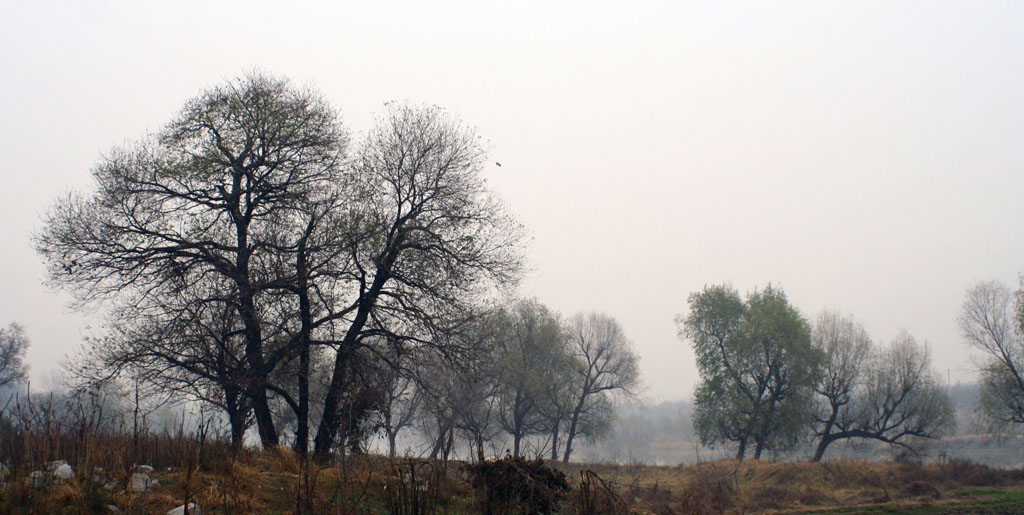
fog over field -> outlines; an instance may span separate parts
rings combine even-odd
[[[33,342],[27,354],[33,385],[51,385],[60,359],[102,328],[96,312],[70,312],[67,297],[43,286],[44,267],[29,243],[49,205],[69,191],[90,188],[90,170],[109,149],[157,130],[203,89],[256,68],[320,89],[356,135],[367,132],[387,100],[408,100],[443,106],[475,127],[491,148],[485,180],[529,231],[528,273],[518,292],[564,314],[597,310],[616,317],[639,353],[645,400],[690,399],[698,379],[693,353],[678,337],[674,316],[687,311],[687,296],[708,284],[730,283],[741,292],[777,285],[808,319],[827,307],[856,317],[877,341],[888,342],[903,329],[929,346],[934,365],[950,382],[974,382],[977,368],[955,322],[967,288],[975,281],[995,278],[1015,286],[1024,266],[1024,172],[1024,33],[1020,29],[1024,5],[1014,2],[638,2],[509,3],[443,2],[170,3],[7,1],[0,9],[0,93],[0,228],[0,325],[19,321]]]

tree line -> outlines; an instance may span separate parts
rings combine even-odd
[[[263,447],[280,446],[286,438],[299,453],[326,457],[332,450],[354,444],[380,419],[391,443],[415,411],[435,413],[438,449],[449,446],[456,427],[481,442],[496,423],[512,435],[516,455],[523,437],[550,431],[553,454],[563,438],[567,460],[575,437],[596,432],[607,392],[636,384],[636,358],[615,321],[602,315],[580,315],[562,322],[537,302],[525,301],[498,307],[494,294],[507,295],[522,275],[522,229],[482,179],[487,148],[473,129],[439,107],[389,103],[372,130],[355,144],[336,111],[318,92],[254,71],[189,100],[177,116],[156,133],[112,150],[93,168],[93,190],[70,193],[53,204],[33,242],[47,266],[49,284],[72,293],[78,306],[101,307],[108,314],[104,333],[89,340],[71,370],[81,385],[96,385],[126,377],[159,395],[191,398],[222,410],[231,428],[232,443],[241,447],[246,430],[253,424]]]
[[[833,442],[854,439],[876,440],[915,453],[929,440],[947,434],[955,423],[949,393],[930,364],[928,348],[904,331],[886,345],[879,345],[855,318],[825,311],[809,322],[792,306],[781,289],[770,287],[752,292],[744,299],[729,285],[714,285],[690,295],[688,313],[677,316],[680,337],[690,342],[696,355],[700,379],[695,395],[694,427],[703,445],[735,445],[737,459],[743,459],[752,447],[755,460],[766,451],[787,451],[808,436],[816,443],[812,461],[820,461]],[[992,434],[1017,432],[1024,423],[1024,279],[1017,290],[997,281],[980,282],[967,289],[958,322],[963,340],[985,358],[980,371],[978,412]]]
[[[953,408],[948,393],[930,366],[927,348],[904,332],[886,346],[875,345],[863,326],[853,318],[826,311],[810,323],[790,303],[782,290],[772,287],[753,291],[744,300],[734,288],[718,284],[689,295],[689,313],[677,317],[681,336],[692,343],[701,379],[695,393],[694,427],[702,444],[712,446],[723,444],[736,446],[736,459],[743,459],[751,450],[756,460],[765,452],[788,452],[808,436],[817,442],[813,461],[821,460],[830,444],[840,440],[871,439],[913,450],[924,440],[942,435],[954,423]]]
[[[612,392],[634,392],[639,382],[636,353],[613,318],[599,314],[557,315],[536,300],[507,300],[523,273],[523,229],[485,182],[486,145],[471,127],[439,107],[393,103],[386,106],[373,129],[355,142],[334,108],[317,92],[259,72],[252,72],[193,97],[162,130],[111,150],[92,169],[93,189],[68,194],[53,203],[32,243],[47,267],[49,285],[71,292],[78,307],[99,307],[107,314],[103,333],[88,340],[70,368],[79,385],[94,387],[125,379],[159,397],[192,399],[222,411],[236,448],[253,426],[264,448],[288,443],[298,452],[323,458],[336,449],[358,449],[370,434],[382,433],[394,455],[400,430],[415,425],[431,440],[431,455],[447,455],[459,439],[483,460],[485,445],[503,433],[511,439],[510,455],[522,454],[524,440],[542,436],[553,459],[569,460],[576,438],[595,438],[608,430]],[[688,312],[677,317],[680,336],[694,347],[700,379],[695,396],[694,427],[704,445],[735,445],[737,458],[790,449],[803,437],[815,438],[818,461],[832,442],[869,438],[910,449],[950,428],[951,403],[930,365],[927,348],[907,333],[879,346],[854,318],[827,312],[808,322],[777,287],[757,290],[744,297],[725,284],[690,294]],[[1024,294],[996,283],[982,283],[968,292],[960,322],[966,340],[991,358],[982,371],[982,407],[994,429],[1024,424]],[[0,361],[18,364],[27,341],[18,325],[1,331]]]

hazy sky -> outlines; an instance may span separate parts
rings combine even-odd
[[[503,166],[486,170],[489,182],[531,231],[531,272],[521,291],[564,313],[595,309],[616,316],[639,350],[650,398],[688,398],[697,380],[691,351],[677,339],[673,317],[686,309],[686,295],[710,283],[730,282],[742,292],[773,282],[810,318],[826,307],[855,315],[878,340],[889,341],[903,328],[931,345],[936,367],[956,380],[971,380],[975,371],[954,321],[968,284],[991,277],[1015,284],[1024,264],[1024,2],[759,2],[516,2],[504,5],[481,2],[20,2],[0,1],[0,236],[0,324],[20,321],[34,341],[28,355],[35,384],[48,382],[60,357],[79,346],[88,318],[68,312],[65,298],[41,285],[44,271],[28,240],[49,204],[66,190],[89,187],[89,170],[106,150],[160,128],[198,91],[256,67],[320,89],[356,133],[367,130],[385,100],[412,100],[444,105],[478,128]]]

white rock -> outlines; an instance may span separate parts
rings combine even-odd
[[[199,505],[191,501],[188,505],[188,511],[189,515],[201,515],[201,510]],[[181,505],[167,512],[167,515],[185,515],[185,505]]]
[[[133,473],[130,478],[128,489],[132,492],[144,492],[151,488],[154,482],[147,474],[141,473]]]
[[[49,473],[45,471],[35,471],[30,474],[25,479],[25,483],[29,486],[35,488],[41,488],[48,482],[49,478]]]
[[[9,474],[9,471],[7,467],[2,463],[0,463],[0,481],[5,481]]]
[[[59,468],[69,464],[64,460],[58,460],[47,463],[47,470],[51,473],[55,471]]]
[[[152,473],[154,469],[151,465],[144,465],[136,464],[133,469],[134,472],[140,472],[148,475]]]
[[[53,472],[54,477],[64,480],[69,480],[74,477],[74,473],[72,468],[68,463],[63,463],[56,468]]]

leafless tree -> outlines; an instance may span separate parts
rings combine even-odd
[[[981,371],[981,386],[980,409],[994,430],[1002,430],[1024,423],[1024,331],[1022,311],[1024,304],[1020,302],[1021,291],[1013,292],[1007,285],[994,281],[977,283],[968,290],[958,321],[963,335],[969,345],[984,352],[988,358]]]
[[[382,338],[377,340],[373,346],[378,358],[378,370],[377,374],[382,396],[381,415],[382,419],[381,428],[388,442],[389,457],[395,458],[397,451],[397,436],[400,431],[414,424],[424,397],[424,392],[417,382],[422,373],[421,368],[428,366],[429,360],[424,356],[419,356],[414,352],[404,349],[396,342]]]
[[[411,345],[431,345],[440,342],[449,318],[463,312],[490,287],[513,283],[522,271],[518,248],[522,232],[486,187],[480,174],[485,154],[476,133],[438,107],[391,106],[358,151],[351,183],[354,190],[350,225],[359,227],[360,238],[352,244],[353,287],[344,330],[339,331],[333,372],[313,450],[320,457],[331,447],[338,426],[335,411],[345,383],[345,362],[365,333],[385,333]]]
[[[370,391],[349,392],[355,378],[376,365],[369,342],[380,337],[410,347],[443,345],[443,335],[479,296],[514,282],[522,271],[518,245],[523,233],[479,177],[485,153],[477,135],[438,107],[390,106],[353,161],[346,161],[348,136],[331,107],[314,92],[291,87],[286,81],[255,72],[189,100],[180,114],[157,135],[115,150],[94,169],[95,192],[71,195],[55,203],[34,243],[47,264],[50,284],[71,290],[81,304],[104,305],[134,342],[155,342],[156,338],[134,338],[178,327],[172,314],[202,308],[204,315],[184,317],[198,326],[211,323],[210,312],[231,324],[224,343],[242,358],[230,365],[231,387],[237,387],[253,414],[264,447],[279,444],[274,408],[284,406],[295,414],[295,448],[306,453],[313,413],[322,412],[313,447],[321,457],[336,445],[337,433],[355,404],[370,410]],[[175,368],[180,380],[225,387],[228,383],[199,373],[191,363],[173,362],[164,357],[143,364]],[[322,397],[314,398],[310,383],[316,355],[332,361]],[[218,341],[194,327],[166,344],[179,346]],[[120,356],[133,355],[123,346]]]
[[[855,394],[865,375],[864,369],[872,347],[872,341],[864,327],[853,318],[826,311],[819,314],[812,327],[812,343],[823,355],[822,373],[815,388],[819,403],[814,412],[813,425],[818,444],[812,461],[819,461],[830,444],[839,438],[835,432],[837,425],[845,427],[850,425],[854,416],[852,403]]]
[[[920,442],[940,436],[954,425],[952,403],[947,391],[939,382],[935,373],[931,368],[926,346],[919,345],[912,336],[903,332],[886,348],[876,351],[868,358],[861,382],[854,391],[849,411],[841,411],[828,435],[825,445],[838,440],[855,438],[875,440],[916,452]],[[823,455],[824,450],[819,442],[819,449]]]
[[[573,394],[574,402],[567,432],[563,461],[568,463],[573,447],[573,441],[578,436],[595,437],[599,435],[591,431],[600,424],[582,423],[587,419],[600,418],[602,409],[610,411],[611,403],[599,401],[614,392],[631,393],[639,382],[638,356],[615,319],[605,314],[592,313],[586,314],[580,313],[570,319],[567,328],[570,352],[574,362],[571,371],[575,377]]]
[[[133,300],[144,300],[174,278],[185,276],[201,282],[212,276],[231,283],[234,294],[231,305],[241,324],[247,375],[245,393],[251,400],[262,444],[269,447],[279,443],[268,401],[266,379],[285,353],[270,358],[264,337],[265,323],[260,317],[260,299],[266,292],[282,286],[282,278],[275,274],[278,248],[295,244],[286,228],[303,226],[293,223],[294,213],[312,196],[341,182],[339,166],[349,137],[339,124],[334,110],[313,91],[292,88],[286,81],[253,72],[226,85],[210,89],[194,99],[160,133],[137,144],[115,149],[93,170],[96,191],[87,195],[71,195],[56,203],[47,216],[43,231],[35,237],[35,247],[46,262],[51,284],[70,289],[82,303],[114,299],[126,294]]]
[[[474,459],[481,461],[485,459],[485,443],[491,443],[498,430],[495,422],[497,415],[497,391],[501,386],[505,369],[500,335],[502,312],[481,308],[461,330],[448,336],[453,340],[445,344],[446,353],[430,352],[420,363],[419,386],[424,395],[419,425],[421,432],[430,443],[431,458],[445,457],[455,444],[456,434],[464,441]]]
[[[174,294],[149,295],[147,301],[131,307],[125,306],[118,316],[110,316],[107,334],[88,340],[81,353],[65,364],[78,389],[88,390],[100,388],[121,378],[129,379],[147,394],[174,401],[185,399],[197,400],[220,408],[227,415],[233,447],[241,449],[252,411],[251,402],[245,390],[250,378],[245,356],[244,328],[232,304],[233,292],[229,289],[214,291],[210,282],[181,286]]]
[[[27,366],[24,362],[25,354],[30,343],[29,339],[21,325],[13,322],[6,328],[0,328],[0,388],[23,381],[27,374]]]

